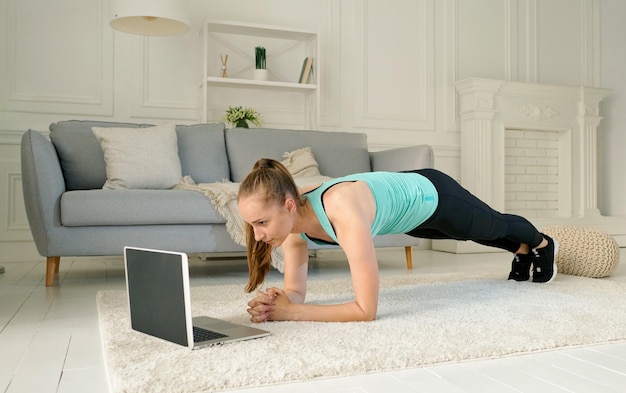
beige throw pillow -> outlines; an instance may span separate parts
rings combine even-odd
[[[144,128],[110,128],[92,127],[92,130],[101,146],[104,154],[107,179],[102,189],[168,189],[177,185],[182,177],[182,170],[178,153],[177,136],[174,123]]]
[[[283,156],[284,160],[280,162],[288,169],[294,178],[311,177],[320,175],[318,164],[314,157],[310,147],[306,147],[290,152],[286,152]]]

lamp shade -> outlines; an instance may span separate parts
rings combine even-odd
[[[117,30],[132,34],[158,36],[164,36],[181,34],[187,32],[189,28],[188,0],[111,0],[111,6],[112,18],[110,21],[110,26]]]

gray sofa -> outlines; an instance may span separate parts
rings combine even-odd
[[[102,190],[106,177],[106,168],[102,149],[90,127],[146,127],[150,125],[91,121],[65,121],[51,124],[49,138],[43,133],[31,130],[24,133],[21,144],[21,157],[23,192],[27,216],[38,252],[47,259],[46,286],[53,286],[59,269],[60,257],[121,255],[125,245],[182,251],[188,253],[221,253],[244,252],[244,248],[233,241],[226,230],[225,222],[202,193],[184,190],[164,189]],[[220,182],[225,179],[240,183],[258,158],[267,157],[281,160],[285,152],[305,147],[311,148],[322,175],[336,177],[356,172],[385,170],[396,171],[433,167],[432,148],[422,145],[369,153],[365,134],[357,133],[270,129],[227,129],[221,124],[176,125],[178,151],[183,175],[190,175],[196,183]],[[411,246],[419,245],[419,240],[405,235],[386,235],[375,238],[376,247],[406,247],[408,264],[411,268]],[[311,250],[328,247],[310,243]]]

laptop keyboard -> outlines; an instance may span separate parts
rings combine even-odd
[[[201,342],[225,337],[229,337],[227,335],[220,333],[193,326],[193,330],[194,342]]]

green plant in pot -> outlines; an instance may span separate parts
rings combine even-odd
[[[266,51],[264,47],[258,46],[255,49],[255,65],[254,78],[257,80],[267,80],[266,56]]]
[[[230,123],[233,128],[249,128],[249,122],[259,127],[262,125],[260,117],[261,115],[255,110],[248,107],[237,106],[233,107],[228,107],[224,116],[224,121]]]

